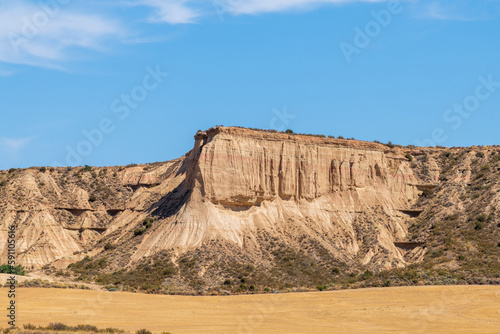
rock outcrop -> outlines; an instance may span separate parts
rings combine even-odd
[[[405,265],[405,252],[393,245],[395,240],[403,240],[407,234],[406,216],[400,212],[401,208],[411,207],[420,193],[415,185],[420,182],[413,173],[406,158],[381,144],[250,130],[238,128],[215,128],[195,135],[195,146],[188,156],[185,182],[177,189],[178,197],[187,197],[173,213],[170,198],[157,206],[155,213],[162,217],[164,222],[144,238],[131,259],[138,260],[164,249],[175,249],[179,252],[198,247],[210,241],[221,240],[228,241],[243,249],[248,249],[258,257],[261,244],[259,232],[277,237],[281,242],[298,247],[297,240],[304,236],[317,242],[335,257],[345,262],[359,261],[381,268]]]
[[[217,127],[196,134],[194,148],[182,158],[169,162],[138,166],[95,168],[91,171],[80,168],[27,169],[0,173],[0,180],[7,181],[0,189],[0,218],[2,261],[6,259],[6,232],[9,225],[18,224],[18,260],[29,269],[36,269],[46,265],[65,266],[88,255],[100,256],[106,252],[105,244],[117,245],[113,258],[117,267],[133,267],[142,259],[164,250],[171,252],[174,261],[184,253],[212,245],[217,251],[243,254],[251,261],[264,266],[272,262],[269,248],[270,240],[293,249],[307,249],[312,255],[319,249],[335,261],[355,265],[364,265],[376,270],[402,266],[419,258],[415,254],[423,249],[407,251],[393,243],[407,239],[408,217],[400,210],[414,206],[422,190],[416,186],[425,182],[416,176],[402,150],[375,143],[236,128]],[[144,220],[151,216],[155,222],[146,227]]]

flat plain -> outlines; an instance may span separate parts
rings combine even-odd
[[[173,296],[87,290],[17,288],[18,325],[30,323],[37,325],[46,325],[52,322],[61,322],[68,325],[91,324],[100,327],[117,327],[132,331],[144,328],[157,332],[168,331],[174,334],[179,333],[500,333],[500,286],[423,286],[348,290],[326,292],[225,296]],[[1,304],[7,306],[7,288],[1,288]]]

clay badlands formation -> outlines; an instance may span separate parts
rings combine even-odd
[[[361,282],[395,270],[406,275],[408,267],[417,273],[414,277],[398,277],[398,283],[420,284],[432,279],[434,271],[445,270],[447,274],[440,279],[458,279],[453,273],[467,273],[466,250],[450,243],[466,240],[469,253],[479,252],[482,246],[473,241],[487,231],[492,236],[491,251],[498,256],[496,214],[498,204],[496,170],[498,153],[496,148],[426,148],[398,147],[376,143],[229,127],[216,127],[196,134],[194,148],[183,157],[168,162],[118,167],[33,168],[0,172],[0,216],[2,263],[6,263],[6,229],[13,223],[18,225],[17,253],[19,262],[30,272],[43,269],[46,273],[126,289],[150,291],[198,291],[203,290],[244,292],[269,288],[296,288]],[[488,191],[473,189],[476,176],[488,162]],[[487,265],[480,277],[487,280],[494,277],[497,267]],[[463,231],[448,230],[457,225],[468,227]],[[479,200],[483,203],[476,216],[472,216]],[[144,281],[137,284],[133,275],[140,275]],[[449,222],[439,233],[442,222]],[[461,282],[471,278],[466,274]],[[474,223],[482,223],[477,230]]]

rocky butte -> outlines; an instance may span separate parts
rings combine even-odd
[[[45,270],[49,275],[59,274],[83,281],[94,281],[130,290],[163,291],[230,290],[240,292],[273,288],[292,288],[361,281],[391,270],[420,269],[412,280],[423,282],[426,275],[432,279],[434,271],[444,270],[450,275],[461,268],[456,254],[466,254],[461,245],[451,246],[453,242],[469,240],[468,252],[479,251],[478,241],[487,229],[492,237],[492,252],[498,257],[497,235],[494,223],[498,206],[497,181],[498,148],[494,147],[453,149],[400,147],[377,143],[231,127],[216,127],[196,134],[193,149],[181,158],[167,162],[119,167],[33,168],[0,172],[0,216],[2,263],[6,262],[8,226],[18,224],[17,259],[28,271]],[[457,232],[451,228],[477,222],[482,224],[471,237],[469,229]],[[491,264],[481,279],[492,278],[498,268]],[[481,171],[488,180],[474,183]],[[398,282],[408,283],[403,276]]]

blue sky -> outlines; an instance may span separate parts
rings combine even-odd
[[[92,1],[66,0],[20,1],[0,0],[0,168],[63,165],[113,165],[162,161],[179,157],[191,149],[195,132],[218,124],[283,130],[289,128],[296,132],[323,134],[402,144],[456,146],[499,144],[500,102],[500,0],[451,1],[255,0],[148,0]]]

